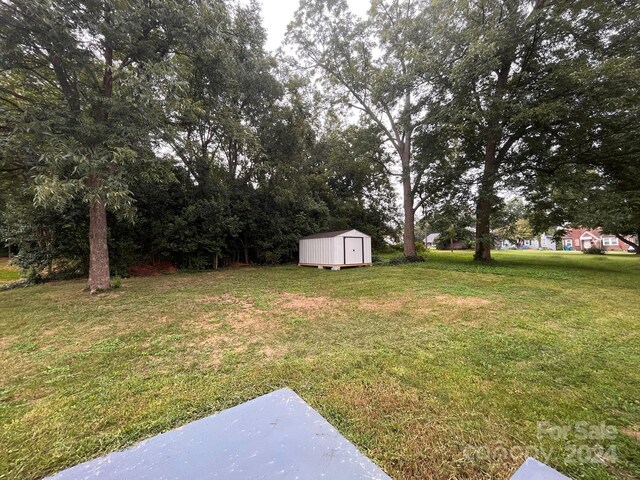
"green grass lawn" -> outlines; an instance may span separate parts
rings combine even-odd
[[[121,289],[93,297],[84,292],[83,280],[59,282],[0,292],[0,382],[2,386],[0,460],[0,478],[38,478],[285,386],[292,388],[394,478],[507,478],[530,452],[572,478],[640,478],[640,259],[630,255],[589,256],[569,253],[497,252],[495,265],[473,265],[469,253],[429,252],[426,263],[332,271],[293,266],[242,269],[124,280]],[[605,438],[581,438],[586,426],[605,424],[616,428]],[[566,437],[538,431],[538,421],[571,429]]]
[[[9,259],[4,257],[0,257],[0,284],[12,282],[19,279],[20,277],[18,268],[8,264]]]

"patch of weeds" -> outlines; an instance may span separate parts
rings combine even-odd
[[[308,325],[308,320],[304,318],[300,317],[293,317],[288,320],[288,322],[289,326],[293,328],[304,327]]]
[[[110,339],[101,341],[93,345],[89,350],[89,352],[94,353],[111,353],[121,348],[122,343],[119,339],[115,338],[116,339]]]
[[[11,345],[12,350],[21,353],[30,353],[35,352],[38,348],[38,344],[33,341],[23,341],[17,342]]]
[[[113,289],[117,289],[121,288],[122,284],[122,277],[119,276],[119,275],[115,275],[111,281],[111,288]]]
[[[260,295],[255,297],[253,303],[253,307],[260,310],[269,310],[273,309],[273,305],[274,301],[276,301],[278,297],[274,294],[269,293],[269,294]]]

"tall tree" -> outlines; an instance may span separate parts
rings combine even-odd
[[[171,54],[178,38],[183,37],[189,18],[196,18],[194,4],[139,0],[120,2],[105,0],[64,0],[53,2],[46,0],[8,0],[0,3],[0,68],[4,71],[0,80],[0,102],[4,108],[21,115],[11,134],[29,139],[31,160],[36,164],[36,201],[49,205],[60,205],[70,200],[84,202],[88,205],[90,254],[88,288],[92,293],[110,287],[107,210],[126,212],[132,205],[129,184],[133,178],[151,174],[154,155],[150,137],[162,122],[161,100],[158,91],[169,91],[163,83],[168,80],[172,71]],[[15,83],[16,78],[24,79],[22,83]]]
[[[548,66],[554,58],[546,54],[563,39],[561,34],[549,20],[552,16],[548,0],[489,0],[477,2],[457,0],[438,4],[439,36],[444,46],[441,50],[446,53],[448,75],[440,76],[442,94],[449,97],[447,120],[458,127],[458,137],[463,144],[461,150],[470,169],[480,169],[477,184],[476,215],[476,248],[474,259],[482,261],[491,261],[491,216],[495,206],[500,202],[496,189],[499,183],[508,172],[513,155],[523,137],[530,133],[533,111],[540,106],[535,91],[541,78],[548,73]]]
[[[172,128],[166,131],[166,140],[173,154],[195,180],[192,191],[201,207],[212,207],[209,221],[220,225],[226,222],[217,222],[220,193],[227,192],[230,212],[238,220],[228,222],[229,232],[216,228],[219,240],[215,243],[226,242],[226,236],[242,250],[242,261],[249,262],[249,238],[255,225],[249,221],[255,213],[251,206],[251,198],[255,185],[256,166],[264,152],[260,136],[265,124],[276,119],[279,106],[275,103],[282,98],[282,87],[273,74],[275,62],[265,51],[266,34],[261,24],[259,7],[254,1],[247,5],[220,8],[217,13],[218,21],[217,35],[204,45],[192,44],[190,50],[177,56],[181,66],[181,74],[186,86],[180,99],[170,109]],[[223,254],[221,247],[216,247],[217,255]],[[217,197],[216,206],[209,201]]]
[[[359,112],[366,120],[376,126],[394,151],[402,184],[404,219],[404,255],[416,256],[414,227],[416,210],[420,207],[415,202],[417,186],[424,171],[415,169],[412,153],[414,132],[419,124],[416,114],[422,104],[422,98],[426,93],[424,77],[421,73],[422,63],[418,61],[418,38],[426,33],[425,2],[405,0],[373,0],[367,19],[361,19],[350,13],[346,0],[329,1],[323,0],[303,0],[288,31],[288,37],[296,46],[300,66],[311,71],[319,70],[326,85],[343,104]]]

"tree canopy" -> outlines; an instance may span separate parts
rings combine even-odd
[[[640,115],[640,6],[631,1],[469,0],[374,0],[364,18],[350,12],[346,1],[302,0],[289,29],[285,54],[275,56],[266,51],[259,4],[217,0],[176,2],[88,0],[8,0],[0,4],[0,235],[23,267],[34,275],[64,271],[87,274],[90,292],[108,288],[110,274],[123,274],[136,262],[168,261],[185,268],[214,268],[235,263],[272,263],[295,260],[300,236],[326,229],[357,228],[372,235],[375,247],[402,233],[405,256],[415,256],[415,224],[424,221],[444,232],[467,232],[475,222],[475,259],[488,261],[497,235],[513,239],[569,224],[600,228],[635,246],[640,229],[639,139]],[[523,198],[516,209],[505,198]]]

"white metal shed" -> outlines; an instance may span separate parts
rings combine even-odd
[[[340,267],[363,266],[371,265],[372,261],[371,244],[371,237],[359,231],[353,229],[347,230],[319,233],[302,238],[299,243],[299,265],[306,266],[316,266],[320,268],[329,267],[338,271]]]

